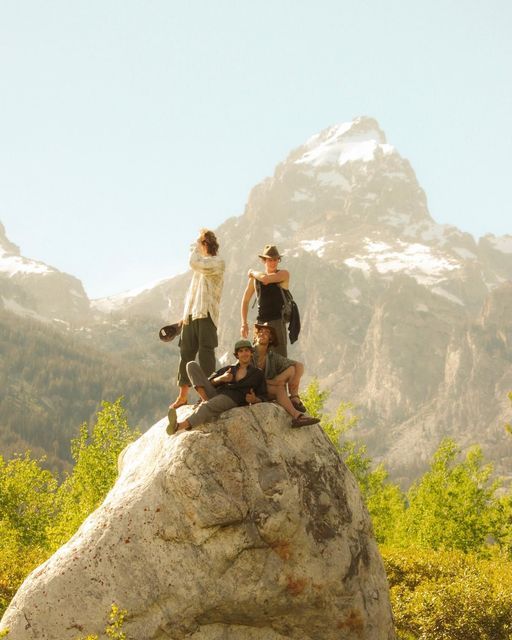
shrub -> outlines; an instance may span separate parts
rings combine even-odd
[[[382,553],[390,585],[392,606],[399,639],[408,640],[507,640],[512,637],[512,562],[503,558],[483,559],[458,551],[436,551],[413,548],[402,550],[383,548]]]

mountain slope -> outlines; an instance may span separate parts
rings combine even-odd
[[[437,224],[428,211],[427,199],[410,164],[386,139],[376,120],[365,117],[321,131],[290,153],[273,174],[252,189],[243,215],[228,219],[216,230],[227,267],[221,310],[218,357],[228,359],[239,330],[239,307],[248,268],[260,265],[257,255],[266,243],[276,243],[285,256],[282,264],[292,272],[291,288],[300,308],[303,326],[299,342],[291,348],[291,355],[305,361],[307,376],[317,376],[331,391],[331,408],[343,399],[354,402],[361,417],[362,432],[372,454],[389,462],[395,474],[410,482],[444,435],[451,435],[464,445],[480,441],[504,473],[511,446],[502,426],[508,416],[507,391],[512,390],[511,345],[508,302],[512,277],[512,236],[475,238],[452,226]],[[105,351],[116,353],[133,364],[147,352],[146,366],[159,372],[177,353],[175,344],[166,351],[150,342],[159,325],[179,318],[190,274],[181,274],[141,290],[92,302],[82,319],[89,340]],[[32,295],[21,276],[0,279],[1,297],[31,307],[21,296]],[[49,319],[55,317],[33,296],[31,309]],[[80,327],[79,313],[63,313],[70,327]],[[16,253],[4,240],[4,255]],[[18,299],[7,288],[17,286]],[[40,273],[35,280],[48,277]]]
[[[127,365],[123,360],[99,351],[84,343],[79,337],[67,334],[39,322],[18,317],[8,311],[0,311],[0,448],[4,456],[29,449],[36,455],[48,454],[48,465],[62,470],[70,460],[70,440],[77,435],[80,424],[85,421],[91,421],[103,400],[113,401],[122,395],[131,425],[144,429],[164,414],[169,398],[169,376],[160,376],[139,366]]]

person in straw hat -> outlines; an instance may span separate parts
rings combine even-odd
[[[264,271],[248,270],[248,282],[242,298],[241,311],[241,336],[247,338],[249,334],[249,327],[247,318],[250,300],[256,291],[258,304],[257,323],[267,323],[275,330],[278,345],[272,348],[282,356],[287,357],[287,340],[286,325],[282,316],[283,298],[281,288],[288,289],[290,278],[289,271],[278,268],[282,257],[276,246],[267,244],[259,256],[264,265]]]
[[[291,427],[295,428],[309,425],[317,424],[320,420],[306,414],[306,409],[299,398],[298,391],[301,378],[305,368],[302,363],[294,361],[282,356],[273,349],[277,346],[277,338],[274,328],[267,323],[256,323],[254,326],[255,344],[253,356],[253,364],[264,372],[267,388],[268,399],[273,399],[289,413],[292,419]]]

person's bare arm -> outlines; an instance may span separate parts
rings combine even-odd
[[[249,303],[255,291],[255,287],[253,279],[250,277],[243,295],[241,306],[241,335],[243,338],[247,338],[249,333],[249,329],[247,321]]]
[[[277,273],[270,274],[250,269],[248,274],[251,279],[255,279],[259,280],[262,284],[266,285],[272,283],[281,283],[287,289],[290,276],[289,272],[286,270],[279,270]]]

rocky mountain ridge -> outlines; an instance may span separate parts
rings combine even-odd
[[[90,303],[80,280],[73,276],[62,272],[40,261],[33,260],[22,256],[19,247],[7,238],[4,226],[0,223],[0,300],[2,308],[23,316],[46,322],[51,321],[61,321],[67,323],[78,323],[89,317]]]
[[[504,472],[512,451],[502,427],[509,408],[506,392],[512,389],[512,340],[508,313],[512,278],[512,236],[475,238],[453,226],[437,224],[429,213],[426,196],[409,164],[389,142],[374,119],[363,117],[322,131],[291,152],[270,177],[253,187],[243,214],[229,219],[216,230],[227,267],[221,313],[218,358],[228,359],[239,328],[239,307],[248,268],[259,265],[257,255],[265,244],[273,241],[284,255],[283,265],[292,273],[291,288],[301,310],[303,326],[299,342],[291,348],[291,356],[304,360],[308,376],[317,376],[331,391],[331,407],[343,400],[352,400],[361,419],[362,432],[372,454],[387,461],[404,480],[410,481],[446,434],[455,437],[463,446],[479,441]],[[191,275],[181,274],[140,292],[92,302],[83,322],[104,317],[125,319],[142,315],[155,318],[155,325],[177,319]]]

